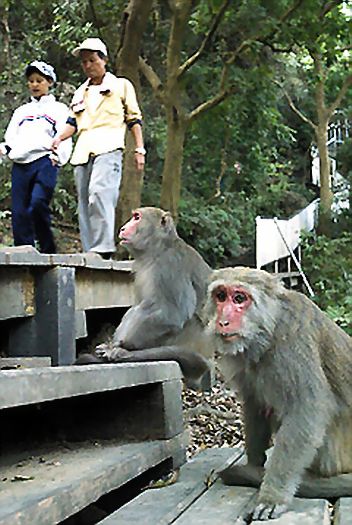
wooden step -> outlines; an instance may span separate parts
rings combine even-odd
[[[182,379],[182,374],[178,365],[172,362],[155,362],[151,363],[135,363],[77,366],[49,367],[15,370],[0,370],[0,409],[43,402],[52,400],[84,395],[100,392],[118,390],[135,386]]]
[[[256,490],[244,487],[231,487],[223,485],[218,478],[214,483],[208,482],[214,474],[214,470],[221,470],[227,464],[235,459],[239,461],[243,458],[243,452],[239,449],[226,449],[209,449],[202,452],[181,468],[179,480],[175,484],[161,488],[147,490],[111,515],[99,522],[99,525],[125,525],[129,523],[135,523],[159,525],[228,525],[235,522],[256,494]],[[295,498],[290,510],[275,521],[275,525],[328,525],[330,522],[328,502],[324,500],[311,500]]]
[[[168,440],[139,443],[117,444],[112,441],[100,441],[61,445],[55,448],[39,450],[20,462],[9,467],[4,466],[0,468],[1,489],[0,496],[0,525],[52,525],[58,523],[96,500],[101,496],[113,490],[152,467],[175,455],[182,446],[183,435],[180,435]]]
[[[87,336],[87,313],[91,310],[116,309],[116,323],[120,319],[126,309],[135,302],[131,261],[108,261],[94,255],[82,254],[58,254],[52,255],[40,254],[32,247],[25,246],[0,249],[0,322],[3,321],[2,326],[3,353],[10,357],[19,357],[50,356],[54,365],[71,365],[76,357],[76,339]]]
[[[102,521],[100,525],[124,525],[128,523],[149,523],[155,525],[160,523],[167,524],[172,523],[198,500],[207,490],[207,480],[213,476],[216,469],[224,468],[230,459],[243,457],[243,451],[239,449],[227,449],[207,449],[188,462],[181,468],[179,477],[176,483],[165,488],[147,490]]]
[[[161,472],[180,465],[185,461],[185,443],[183,426],[181,393],[182,389],[181,371],[176,363],[125,363],[127,364],[53,367],[0,371],[0,525],[53,525],[80,511],[101,497],[153,467],[161,464]]]
[[[348,498],[340,498],[336,505],[336,509],[335,516],[334,525],[350,525],[352,517],[352,498],[350,497]]]

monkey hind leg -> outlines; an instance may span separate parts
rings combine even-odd
[[[347,409],[345,413],[341,413],[334,419],[327,432],[323,444],[319,449],[313,463],[301,484],[299,490],[299,495],[306,497],[323,497],[321,498],[352,496],[352,418]]]
[[[218,474],[225,485],[245,486],[250,487],[258,488],[261,484],[264,474],[264,469],[263,467],[248,464],[244,465],[232,465],[226,468]]]
[[[318,477],[327,478],[345,473],[352,473],[352,416],[350,412],[346,410],[345,413],[339,413],[327,430],[323,444],[319,449],[311,467],[310,471],[314,477]]]

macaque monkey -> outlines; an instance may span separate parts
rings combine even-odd
[[[200,386],[209,379],[209,360],[212,356],[211,338],[204,332],[199,315],[206,293],[207,278],[212,270],[194,248],[185,243],[178,235],[171,214],[160,209],[151,207],[144,207],[134,211],[131,219],[121,228],[119,235],[121,242],[134,258],[135,286],[136,304],[127,311],[116,330],[111,343],[100,345],[96,350],[96,355],[83,354],[79,357],[75,364],[83,364],[101,362],[131,362],[165,360],[175,360],[179,363],[187,381],[190,386]]]
[[[287,507],[295,494],[311,498],[352,496],[352,339],[303,294],[285,289],[276,277],[264,271],[241,267],[213,271],[204,312],[209,331],[219,339],[219,365],[228,381],[234,384],[242,398],[246,449],[248,464],[228,467],[220,475],[226,484],[260,487],[257,500],[244,519],[263,520],[278,517]],[[274,445],[271,454],[264,467],[266,449],[270,446],[272,438]]]

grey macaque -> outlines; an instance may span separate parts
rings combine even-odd
[[[79,357],[75,364],[83,364],[101,362],[133,362],[163,360],[174,360],[178,362],[189,384],[195,386],[207,378],[209,371],[209,361],[213,353],[211,338],[204,332],[199,315],[205,297],[207,280],[211,269],[196,250],[189,246],[178,235],[171,214],[160,209],[151,207],[144,207],[134,211],[131,219],[121,228],[119,235],[121,242],[134,258],[133,269],[135,273],[135,289],[136,303],[125,314],[116,330],[111,344],[104,344],[97,348],[96,355],[83,354]]]
[[[205,312],[211,334],[215,334],[220,344],[219,365],[227,379],[238,390],[243,402],[245,441],[248,464],[243,466],[233,465],[220,474],[226,484],[260,487],[257,501],[243,518],[247,520],[264,520],[278,517],[287,507],[295,494],[314,498],[325,497],[352,496],[352,339],[311,301],[301,293],[285,289],[278,279],[264,271],[241,267],[216,270],[211,276]],[[265,467],[266,452],[273,440],[274,446]]]

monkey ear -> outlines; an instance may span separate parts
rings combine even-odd
[[[212,295],[214,289],[221,285],[224,285],[224,281],[217,278],[217,270],[213,270],[207,280],[207,291],[205,299],[203,302],[201,310],[199,315],[204,325],[207,325],[210,320],[214,317],[214,311],[215,307]]]
[[[175,228],[172,216],[170,212],[164,212],[162,216],[161,215],[161,219],[160,223],[163,230],[167,233],[168,233],[174,230]]]

